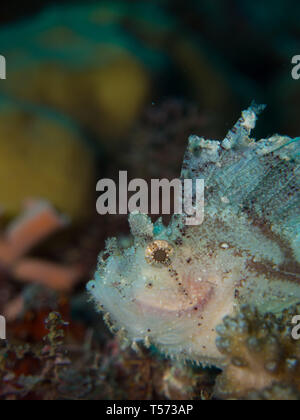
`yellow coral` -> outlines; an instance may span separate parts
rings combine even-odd
[[[48,62],[29,67],[21,72],[19,69],[11,69],[10,77],[4,89],[20,98],[38,104],[50,106],[63,112],[74,118],[80,123],[103,138],[115,138],[125,133],[130,128],[144,104],[150,88],[150,77],[141,63],[120,49],[113,46],[101,45],[95,55],[111,57],[106,65],[95,64],[84,67],[77,67],[69,68],[58,63]]]
[[[67,215],[77,219],[81,218],[85,213],[92,196],[91,191],[93,186],[94,172],[93,158],[91,154],[77,132],[66,125],[55,119],[16,109],[8,108],[0,114],[0,203],[6,214],[13,216],[20,212],[23,201],[29,198],[43,198],[48,200]]]

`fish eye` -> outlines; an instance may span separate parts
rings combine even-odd
[[[171,259],[170,258],[173,252],[173,248],[167,241],[161,240],[157,240],[152,242],[146,247],[145,254],[145,258],[148,263],[152,265],[163,265],[167,266],[171,263]]]

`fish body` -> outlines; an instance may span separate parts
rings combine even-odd
[[[148,346],[152,344],[167,356],[181,360],[189,360],[206,365],[222,366],[223,358],[216,345],[217,327],[225,317],[234,315],[243,304],[254,305],[259,312],[278,314],[300,301],[300,140],[278,135],[257,141],[250,136],[259,114],[265,107],[254,104],[244,112],[237,123],[222,141],[209,140],[196,136],[190,136],[182,167],[181,179],[205,179],[205,216],[202,224],[193,226],[185,225],[185,215],[174,215],[169,225],[164,227],[160,219],[154,224],[146,214],[133,213],[128,217],[134,242],[130,248],[122,249],[115,239],[108,240],[105,251],[100,254],[95,279],[88,284],[88,291],[112,328],[134,343],[143,342]]]

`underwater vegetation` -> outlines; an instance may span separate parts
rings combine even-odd
[[[56,312],[51,312],[46,316],[44,328],[45,331],[40,344],[28,344],[23,345],[15,344],[1,343],[0,352],[0,376],[1,380],[0,391],[0,399],[19,400],[27,399],[32,400],[48,399],[46,400],[60,399],[81,399],[88,394],[91,395],[92,383],[96,386],[96,380],[93,376],[95,370],[90,365],[88,369],[82,366],[76,369],[74,359],[72,365],[65,347],[66,333],[69,323],[64,321],[60,313]]]
[[[88,290],[98,309],[104,312],[104,318],[113,332],[136,347],[140,342],[149,347],[153,345],[166,355],[177,360],[190,360],[204,365],[225,367],[223,383],[231,383],[228,355],[238,350],[239,346],[224,345],[230,341],[216,339],[224,319],[225,326],[239,325],[240,309],[246,304],[256,308],[252,316],[246,317],[240,328],[225,329],[224,334],[240,343],[241,351],[248,341],[247,333],[259,336],[265,314],[272,314],[278,346],[273,345],[274,357],[282,354],[282,359],[278,360],[278,367],[295,357],[296,363],[290,370],[285,365],[277,376],[279,384],[284,377],[292,388],[299,385],[290,380],[297,372],[295,367],[299,362],[299,350],[296,343],[286,337],[283,324],[287,317],[280,321],[283,312],[300,302],[299,263],[300,225],[300,179],[299,162],[300,140],[278,135],[257,141],[251,137],[251,131],[255,128],[257,117],[265,107],[253,104],[241,117],[233,128],[222,141],[204,139],[194,135],[190,137],[181,172],[182,179],[205,179],[205,220],[201,226],[185,226],[185,215],[174,215],[169,225],[164,227],[160,219],[153,224],[147,215],[132,212],[129,219],[134,245],[124,250],[115,239],[108,239],[105,251],[101,252],[94,280],[88,283]],[[258,359],[260,363],[269,362],[264,358],[269,342],[262,338]],[[267,378],[267,373],[258,387],[267,388],[272,385],[272,373]],[[247,385],[240,385],[242,395],[247,389]],[[248,364],[251,371],[251,361],[246,359],[240,363]],[[251,385],[251,378],[245,373]]]
[[[169,361],[155,359],[148,350],[137,354],[130,350],[125,350],[121,348],[117,340],[109,340],[104,348],[94,343],[89,334],[78,336],[78,326],[66,321],[58,311],[51,311],[45,318],[41,340],[37,343],[17,344],[6,344],[0,343],[0,398],[8,400],[38,399],[55,400],[84,400],[115,399],[146,400],[159,398],[164,399],[190,399],[194,398],[211,399],[213,384],[213,376],[206,372],[199,370],[195,372],[191,367],[171,365]],[[85,347],[79,344],[85,338]],[[77,339],[74,338],[75,327],[77,331]]]

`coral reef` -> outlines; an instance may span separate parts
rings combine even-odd
[[[292,319],[300,310],[300,306],[285,311],[278,319],[272,314],[261,315],[256,309],[248,307],[242,307],[239,313],[233,317],[226,317],[223,322],[217,329],[219,336],[217,340],[218,350],[227,357],[226,367],[223,372],[218,378],[215,393],[220,398],[225,398],[274,400],[300,399],[300,342],[292,339]]]
[[[88,368],[85,372],[83,367],[77,370],[72,365],[66,354],[65,341],[65,333],[68,323],[64,322],[60,314],[56,312],[50,312],[45,320],[45,333],[42,344],[34,345],[27,344],[23,345],[2,343],[0,350],[0,375],[1,379],[0,392],[1,399],[19,400],[26,399],[57,399],[76,398],[80,399],[91,391],[90,378]]]
[[[148,347],[152,344],[168,356],[182,360],[188,359],[204,364],[222,367],[226,359],[216,346],[216,328],[226,316],[235,314],[243,304],[254,304],[259,312],[263,314],[270,312],[276,315],[300,301],[299,268],[300,261],[299,248],[299,200],[299,157],[300,140],[278,135],[257,141],[249,136],[263,107],[253,104],[242,116],[223,141],[208,140],[195,136],[190,137],[182,169],[181,179],[205,179],[205,220],[200,226],[186,226],[185,215],[174,215],[169,225],[165,227],[159,219],[154,225],[146,214],[132,213],[129,219],[134,245],[124,250],[114,238],[107,241],[106,250],[101,253],[95,277],[87,286],[97,308],[106,313],[104,318],[112,330],[130,343],[144,342]]]
[[[70,313],[65,305],[59,304],[56,311],[50,311],[42,304],[39,310],[35,309],[35,319],[26,319],[18,324],[10,324],[9,332],[14,332],[14,339],[7,343],[0,342],[0,400],[14,399],[72,400],[127,399],[133,400],[158,399],[179,399],[193,398],[210,399],[212,395],[215,375],[200,369],[194,371],[191,367],[183,366],[172,366],[170,362],[165,360],[160,360],[149,351],[141,348],[138,353],[128,349],[123,349],[117,339],[106,338],[106,344],[99,345],[89,330],[85,330],[82,325],[70,320]],[[40,290],[39,298],[44,293]]]

